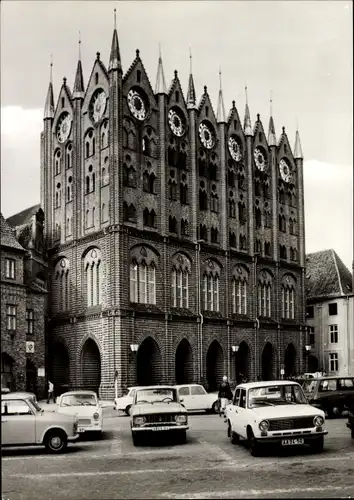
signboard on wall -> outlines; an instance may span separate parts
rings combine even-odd
[[[38,370],[38,377],[45,377],[45,368],[41,367],[39,367]]]
[[[32,341],[26,341],[26,353],[34,353],[35,351],[35,343]]]

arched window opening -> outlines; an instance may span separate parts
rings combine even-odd
[[[187,220],[182,218],[181,221],[181,236],[183,237],[187,237],[188,235],[188,222]]]
[[[205,191],[205,189],[200,189],[199,192],[199,207],[201,211],[207,210],[208,209],[207,202],[207,195]]]
[[[236,237],[235,233],[231,232],[229,234],[229,243],[230,247],[235,248],[237,247]]]
[[[156,304],[156,268],[153,261],[149,266],[143,261],[139,264],[133,261],[130,265],[130,302],[134,303],[151,304]]]
[[[219,277],[217,274],[209,273],[204,273],[203,278],[202,285],[203,309],[207,311],[212,311],[219,312]]]
[[[238,278],[234,277],[232,281],[232,306],[234,314],[247,314],[247,296],[248,286],[247,282],[245,278]]]
[[[181,308],[188,308],[189,297],[188,296],[188,270],[177,269],[173,268],[171,277],[172,299],[172,307]]]
[[[200,235],[199,236],[201,240],[207,241],[208,239],[208,233],[206,225],[200,224],[199,231]]]
[[[212,227],[211,230],[211,243],[219,243],[219,232],[217,228]]]
[[[99,81],[99,76],[97,71],[95,74],[95,84],[97,85]]]
[[[87,253],[84,259],[85,281],[86,286],[87,306],[92,307],[101,304],[102,275],[102,261],[100,249],[94,248]]]

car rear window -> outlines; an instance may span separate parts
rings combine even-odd
[[[339,379],[339,385],[340,389],[347,390],[353,390],[354,388],[354,379],[350,378]]]
[[[335,379],[331,379],[327,380],[324,380],[320,381],[319,390],[319,392],[327,392],[336,391],[337,389],[337,380]]]

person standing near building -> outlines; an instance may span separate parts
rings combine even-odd
[[[48,393],[47,404],[49,404],[51,399],[53,399],[53,403],[55,402],[54,397],[54,386],[52,382],[50,381],[48,381]]]
[[[233,395],[229,384],[227,376],[223,375],[223,380],[219,388],[218,398],[220,399],[220,414],[219,412],[220,418],[223,413],[225,416],[225,412],[226,406],[229,400],[232,400]]]

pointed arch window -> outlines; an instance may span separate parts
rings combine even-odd
[[[169,216],[169,232],[173,233],[177,233],[177,221],[175,217]]]
[[[247,240],[246,236],[241,234],[239,239],[240,241],[240,250],[247,250]]]
[[[213,272],[207,273],[205,272],[203,276],[203,281],[202,285],[203,287],[202,291],[203,301],[204,310],[211,311],[219,312],[219,276]]]
[[[265,317],[271,317],[271,303],[272,281],[270,276],[268,272],[263,271],[261,277],[258,281],[257,293],[258,297],[258,315]]]
[[[57,183],[55,197],[55,208],[60,208],[61,204],[61,184],[59,183]]]
[[[188,202],[188,193],[187,178],[185,174],[184,175],[183,173],[182,178],[180,185],[180,202],[182,205],[186,205]]]
[[[200,224],[199,231],[199,236],[201,240],[207,241],[208,239],[208,231],[206,225]]]
[[[207,202],[207,194],[205,188],[204,182],[203,180],[200,184],[199,195],[199,209],[203,211],[208,209]]]
[[[234,218],[236,218],[236,203],[234,197],[234,195],[232,191],[230,191],[229,196],[229,217]]]
[[[101,253],[99,249],[95,248],[89,251],[84,258],[85,284],[87,302],[87,306],[90,307],[95,306],[101,304],[102,271],[102,262]]]
[[[219,243],[219,232],[217,228],[213,227],[211,229],[211,243]]]
[[[101,213],[101,222],[103,223],[108,221],[108,206],[104,203],[102,204]]]
[[[238,210],[239,220],[240,224],[244,225],[246,222],[246,208],[244,203],[242,202],[238,202]]]
[[[69,274],[70,268],[69,260],[65,257],[62,257],[55,266],[54,270],[54,274],[56,282],[55,287],[55,292],[53,289],[54,297],[54,305],[56,305],[57,312],[64,312],[68,310],[70,305],[70,299],[69,295],[70,291],[70,278]]]
[[[173,268],[171,277],[172,297],[172,306],[180,308],[188,308],[188,270],[177,269]]]
[[[54,157],[55,169],[55,175],[59,175],[61,172],[61,154],[60,150],[57,150],[55,153]]]
[[[256,229],[260,229],[261,228],[262,222],[261,211],[259,207],[256,207],[255,211],[255,215]]]
[[[264,224],[266,228],[268,228],[272,227],[272,225],[271,214],[269,210],[265,210],[264,213]]]
[[[247,314],[247,299],[248,285],[246,279],[243,277],[233,277],[232,284],[232,305],[234,314]]]
[[[67,202],[71,202],[72,200],[72,177],[71,175],[68,179],[67,190]]]
[[[292,279],[287,282],[284,282],[281,287],[281,317],[285,319],[295,319],[295,287]]]
[[[187,220],[182,218],[181,221],[181,236],[183,237],[187,237],[188,235],[188,222]]]
[[[139,264],[134,260],[130,265],[130,302],[146,304],[156,304],[156,268],[154,262],[152,262],[148,265],[143,261]]]
[[[235,248],[237,247],[237,243],[236,236],[234,232],[230,232],[229,235],[229,243],[230,247]]]
[[[211,211],[217,213],[218,213],[219,209],[219,204],[218,195],[216,191],[216,187],[214,183],[212,186],[211,199]]]
[[[66,154],[67,158],[67,162],[66,167],[68,169],[72,168],[72,143],[68,143],[70,144],[67,147]]]

